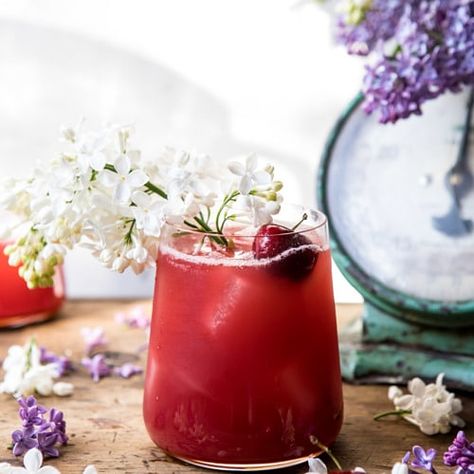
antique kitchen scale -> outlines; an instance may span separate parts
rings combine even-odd
[[[469,146],[473,106],[473,93],[467,91],[459,94],[448,94],[425,104],[423,116],[400,121],[395,125],[380,125],[375,115],[367,116],[361,108],[362,97],[358,96],[339,119],[331,133],[324,151],[318,175],[319,204],[329,217],[333,258],[343,274],[365,299],[362,321],[356,321],[341,335],[341,359],[343,375],[346,380],[362,382],[402,382],[416,375],[431,380],[444,371],[446,384],[474,391],[474,144]]]

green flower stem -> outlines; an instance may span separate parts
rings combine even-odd
[[[168,199],[167,193],[159,187],[151,182],[149,181],[143,185],[147,188],[146,189],[160,196],[164,199]],[[117,172],[115,168],[112,164],[106,164],[104,168],[104,169],[117,173]],[[96,178],[94,174],[92,180]]]
[[[336,457],[329,448],[320,442],[316,437],[312,436],[310,438],[311,443],[318,447],[319,448],[327,454],[336,466],[338,470],[342,471],[342,467],[340,463]]]
[[[132,241],[132,235],[134,228],[136,224],[136,219],[132,219],[130,223],[130,227],[125,236],[124,239],[127,245],[131,245]]]
[[[411,414],[411,410],[404,410],[398,409],[396,410],[392,410],[380,413],[375,415],[373,418],[374,421],[377,421],[385,417],[390,416],[397,416],[402,417],[405,415]]]
[[[159,195],[164,199],[168,199],[167,193],[160,188],[149,181],[150,182],[145,183],[145,187],[152,192]]]
[[[26,372],[32,368],[31,358],[32,356],[33,347],[37,346],[36,340],[35,337],[31,337],[29,341],[29,344],[27,349],[26,358],[26,363],[25,370]]]

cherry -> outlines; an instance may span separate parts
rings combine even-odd
[[[254,239],[252,248],[254,257],[258,259],[273,258],[291,249],[299,249],[286,255],[280,259],[276,259],[269,265],[269,269],[276,274],[286,276],[294,280],[299,280],[309,274],[313,268],[317,260],[318,254],[313,248],[307,247],[312,244],[311,240],[303,234],[295,232],[291,229],[284,226],[273,224],[268,224],[260,227]]]

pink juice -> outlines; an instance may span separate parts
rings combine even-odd
[[[0,243],[0,327],[14,326],[27,324],[44,320],[52,316],[60,307],[64,299],[64,289],[62,276],[55,277],[55,286],[52,288],[36,289],[32,290],[28,289],[26,283],[18,274],[18,268],[8,265],[8,258],[4,253],[5,243]]]
[[[317,255],[316,262],[309,273],[299,280],[288,278],[273,271],[278,259],[255,260],[247,249],[235,256],[215,255],[189,255],[188,242],[196,237],[176,237],[174,246],[163,246],[159,255],[144,402],[144,419],[152,440],[165,451],[177,457],[209,467],[264,464],[269,465],[290,465],[313,453],[322,451],[310,441],[315,438],[327,446],[335,440],[342,424],[343,406],[331,272],[330,252],[315,241],[311,248]],[[289,251],[294,254],[309,250],[296,248]]]

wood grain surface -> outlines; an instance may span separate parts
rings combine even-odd
[[[143,376],[138,376],[131,379],[107,378],[95,384],[83,370],[67,378],[76,385],[73,397],[65,399],[54,397],[43,398],[41,402],[48,407],[54,406],[64,411],[71,443],[62,449],[62,455],[59,459],[48,460],[47,464],[55,466],[63,473],[81,473],[87,464],[94,464],[100,474],[125,473],[161,473],[165,474],[207,472],[175,460],[162,453],[149,439],[142,421],[142,398]],[[372,421],[372,415],[392,407],[386,396],[388,388],[381,386],[362,386],[344,385],[345,407],[345,421],[339,438],[332,449],[345,467],[363,466],[370,473],[389,473],[392,465],[414,444],[436,448],[440,451],[438,464],[441,474],[454,471],[441,466],[441,454],[455,434],[455,429],[451,434],[428,437],[420,433],[417,428],[403,421],[388,419],[378,422]],[[142,304],[148,311],[151,304],[147,301],[116,302],[112,301],[75,301],[67,303],[60,317],[48,323],[21,329],[0,331],[0,359],[5,356],[7,348],[13,344],[22,344],[32,335],[36,336],[38,343],[58,353],[71,348],[73,360],[79,361],[83,355],[83,344],[79,333],[81,327],[102,325],[108,335],[111,350],[132,354],[144,343],[145,337],[143,330],[127,328],[116,323],[113,315],[118,311],[125,311]],[[17,403],[13,398],[0,394],[0,462],[5,461],[17,463],[8,449],[11,431],[18,426]],[[338,305],[338,319],[340,328],[360,313],[359,305]],[[462,396],[465,408],[463,415],[468,422],[466,433],[474,439],[474,399]],[[307,469],[305,465],[280,471],[281,474],[304,473]],[[145,353],[140,354],[138,364],[145,365]]]

